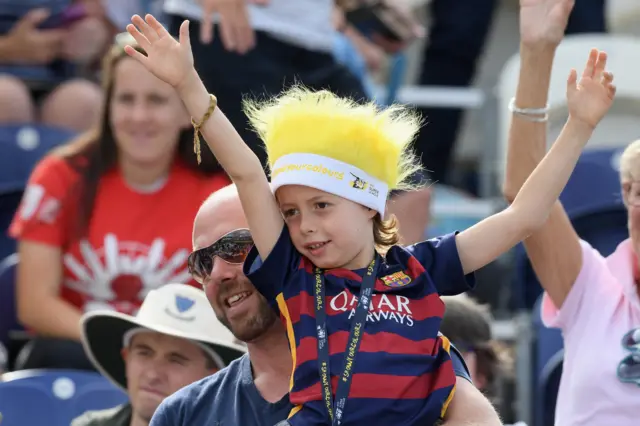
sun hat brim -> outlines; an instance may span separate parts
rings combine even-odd
[[[235,359],[243,355],[246,351],[243,346],[214,340],[204,336],[185,334],[169,328],[147,323],[129,315],[116,312],[94,312],[83,316],[82,331],[82,343],[89,359],[99,372],[123,390],[127,392],[127,385],[125,365],[122,355],[124,335],[129,331],[136,328],[143,328],[155,332],[189,340],[208,347],[220,356],[225,366]]]

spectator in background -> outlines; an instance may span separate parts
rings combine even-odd
[[[555,424],[564,426],[637,425],[640,417],[640,370],[637,356],[640,345],[640,287],[639,283],[640,235],[640,142],[634,142],[627,147],[620,159],[621,194],[628,211],[629,239],[621,243],[613,254],[605,258],[578,236],[561,204],[557,202],[544,227],[531,235],[523,242],[530,261],[545,292],[541,307],[542,319],[547,326],[561,328],[564,344],[564,359],[555,416]],[[520,20],[521,44],[521,71],[514,101],[514,112],[509,135],[506,174],[503,191],[506,199],[512,202],[527,178],[544,156],[547,147],[546,108],[554,56],[563,36],[574,0],[521,0]],[[609,80],[613,77],[597,64],[585,72],[599,81]],[[593,123],[583,123],[583,133],[590,136]]]
[[[206,379],[188,386],[165,400],[152,420],[152,426],[183,426],[221,424],[249,426],[273,426],[286,419],[293,407],[288,398],[292,360],[285,329],[266,300],[255,288],[243,273],[242,264],[253,245],[236,187],[232,184],[214,194],[203,204],[194,221],[193,236],[194,251],[190,256],[189,265],[195,279],[202,283],[210,303],[219,320],[239,339],[247,342],[247,354],[230,364],[228,368]],[[501,423],[491,405],[471,383],[466,366],[454,347],[450,354],[457,378],[455,395],[448,409],[444,426],[461,426],[466,425],[493,426]]]
[[[570,15],[565,33],[567,34],[588,33],[602,33],[607,31],[606,24],[606,0],[577,0]]]
[[[493,340],[492,333],[492,317],[489,306],[481,305],[465,294],[456,296],[446,296],[442,298],[445,303],[446,309],[440,330],[460,351],[469,369],[474,384],[487,396],[492,399],[496,397],[496,382],[499,376],[506,373],[510,375],[512,361],[505,351],[497,341]]]
[[[499,2],[495,0],[431,0],[429,4],[429,33],[423,49],[421,71],[418,82],[424,86],[439,86],[468,87],[473,81],[492,26],[494,13]],[[420,109],[421,114],[426,118],[429,124],[423,127],[416,141],[416,147],[426,170],[430,171],[434,181],[447,183],[457,138],[464,113],[463,109],[431,106]],[[605,0],[578,0],[571,16],[566,30],[568,34],[599,32],[605,32]]]
[[[498,2],[494,0],[432,0],[429,4],[429,33],[423,49],[421,70],[417,83],[422,86],[441,86],[468,87],[472,82],[491,28],[495,9]],[[457,108],[443,108],[435,106],[418,108],[429,124],[421,129],[416,142],[416,148],[425,169],[430,171],[432,178],[437,182],[448,183],[447,176],[449,171],[457,137],[464,111]]]
[[[362,100],[369,99],[360,80],[333,58],[334,32],[334,0],[165,0],[165,9],[169,31],[176,37],[183,19],[190,19],[190,35],[196,68],[209,92],[215,93],[220,104],[225,106],[225,113],[236,129],[266,167],[266,156],[258,137],[249,127],[248,120],[242,109],[243,96],[265,98],[278,94],[287,86],[296,81],[315,89],[328,89],[341,96]],[[404,244],[411,244],[422,240],[429,216],[430,190],[425,188],[418,191],[395,193],[389,211],[398,217]],[[418,181],[424,180],[424,175],[414,177]],[[214,27],[212,20],[218,22]]]
[[[18,211],[10,228],[10,234],[18,240],[19,263],[17,271],[17,310],[21,322],[37,336],[23,351],[18,360],[17,368],[92,368],[80,346],[80,318],[83,313],[97,309],[110,309],[133,315],[149,291],[171,282],[189,282],[186,260],[190,246],[190,223],[203,200],[210,194],[229,182],[207,149],[203,151],[203,162],[198,168],[193,150],[193,134],[189,116],[173,88],[155,77],[143,67],[124,53],[123,45],[135,43],[126,33],[106,57],[103,78],[105,96],[101,123],[92,130],[47,156],[35,168]]]
[[[371,75],[380,70],[386,56],[384,50],[362,34],[352,26],[347,23],[345,19],[344,14],[340,8],[334,7],[334,26],[337,31],[334,40],[334,47],[333,54],[337,61],[349,69],[355,76],[359,78],[367,96],[370,99],[376,99],[375,87]]]
[[[110,33],[104,21],[99,0],[0,0],[0,105],[0,124],[30,123],[38,121],[50,125],[64,128],[79,132],[89,129],[98,119],[101,100],[101,92],[99,86],[87,80],[77,78],[77,68],[96,62],[103,54],[108,46]]]
[[[82,319],[82,342],[91,361],[102,374],[128,394],[130,402],[107,410],[87,412],[72,421],[71,426],[147,426],[162,400],[183,387],[210,375],[223,368],[246,351],[243,347],[233,343],[233,335],[217,320],[203,292],[199,289],[181,284],[168,284],[159,289],[150,291],[136,317],[108,311],[98,311],[85,314]]]
[[[150,13],[157,17],[161,17],[164,0],[102,0],[105,9],[105,13],[112,24],[119,32],[124,31],[126,27],[130,22],[133,15],[138,14],[143,15],[146,13]]]

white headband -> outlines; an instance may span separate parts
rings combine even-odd
[[[280,187],[286,185],[300,185],[312,187],[339,196],[377,211],[383,218],[388,194],[388,185],[382,181],[349,164],[325,156],[303,153],[295,153],[282,156],[273,164],[271,178],[272,188],[274,192]]]
[[[214,362],[219,369],[222,369],[226,367],[224,362],[220,356],[210,347],[198,341],[187,339],[202,349]],[[141,327],[137,327],[129,330],[124,334],[123,339],[123,348],[129,348],[132,338],[137,334],[143,332],[154,332],[154,330],[149,329]],[[180,337],[179,335],[174,337]]]

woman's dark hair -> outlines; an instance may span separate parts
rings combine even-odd
[[[95,128],[79,136],[74,140],[58,149],[56,153],[66,159],[73,169],[79,172],[78,187],[71,188],[67,196],[76,197],[73,201],[77,202],[78,215],[72,219],[70,231],[78,238],[85,236],[89,227],[99,183],[103,175],[117,165],[118,155],[118,149],[110,122],[110,106],[113,94],[115,68],[120,61],[128,56],[123,49],[126,44],[132,45],[140,52],[145,54],[144,50],[136,46],[134,41],[127,38],[125,42],[116,43],[107,54],[103,60],[102,73],[102,84],[104,97],[100,119]],[[209,149],[203,149],[202,154],[202,162],[198,166],[193,147],[193,129],[189,128],[180,132],[176,155],[192,170],[208,175],[222,170]]]

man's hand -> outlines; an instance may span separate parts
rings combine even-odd
[[[523,45],[536,47],[546,47],[550,46],[555,48],[563,39],[569,16],[574,6],[575,0],[520,0],[520,32],[521,42]]]
[[[399,0],[388,0],[384,2],[387,8],[392,10],[394,14],[400,20],[408,27],[410,28],[412,37],[409,41],[402,41],[392,40],[380,34],[372,34],[371,40],[389,54],[394,54],[405,49],[411,41],[416,38],[422,38],[425,34],[425,29],[415,18],[407,2]]]
[[[249,3],[260,5],[267,5],[269,0],[200,0],[202,11],[202,18],[200,24],[200,38],[202,43],[210,43],[213,39],[214,14],[218,14],[219,22],[221,40],[226,50],[243,54],[252,49],[255,44],[255,34],[250,22],[247,5]]]
[[[49,14],[49,12],[43,9],[35,9],[30,11],[26,14],[13,26],[11,30],[5,37],[10,53],[8,58],[3,58],[3,62],[8,63],[31,64],[43,65],[51,62],[60,56],[63,43],[66,31],[58,29],[46,30],[39,30],[38,25],[45,21]]]

